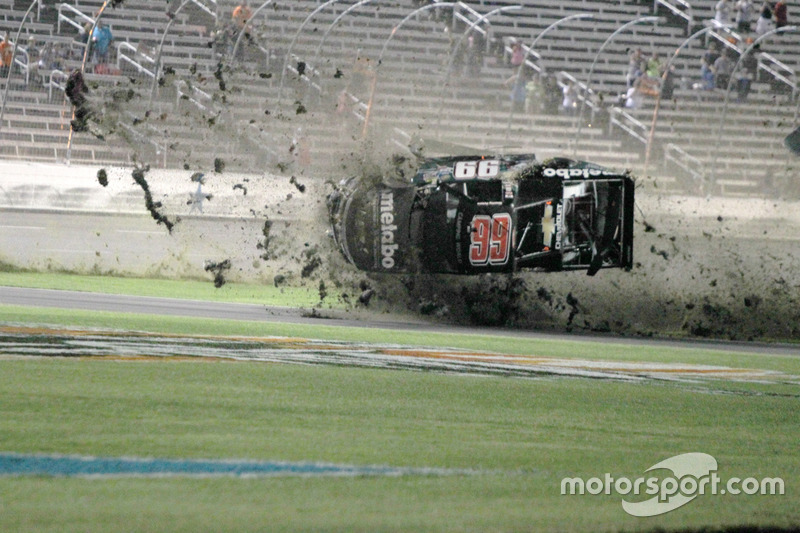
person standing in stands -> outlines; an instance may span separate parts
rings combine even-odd
[[[249,1],[245,0],[244,2],[240,4],[234,9],[232,14],[232,18],[236,25],[239,30],[243,29],[247,23],[252,17],[252,11],[249,6]]]
[[[646,69],[646,63],[641,49],[639,48],[633,50],[629,50],[629,64],[626,79],[626,86],[629,90],[633,86],[636,80],[643,74]]]
[[[774,5],[774,10],[775,24],[776,28],[780,28],[786,26],[788,23],[788,10],[786,2],[784,0],[780,0]]]
[[[753,50],[742,59],[740,70],[738,71],[737,96],[737,101],[742,102],[746,101],[748,95],[751,87],[752,81],[756,78],[758,66],[758,61],[754,53],[761,45],[756,45]],[[753,43],[753,38],[749,38],[744,42],[748,47]]]
[[[764,2],[761,10],[760,15],[757,21],[755,32],[760,36],[766,33],[772,29],[773,25],[772,19],[773,13],[771,6],[768,2]]]
[[[93,61],[96,64],[103,64],[108,63],[110,47],[113,37],[110,29],[99,21],[98,21],[91,36]]]
[[[715,7],[715,20],[720,24],[724,26],[730,26],[730,17],[732,9],[731,1],[727,0],[719,0]]]
[[[235,8],[232,13],[232,18],[233,26],[230,30],[228,38],[230,43],[229,46],[232,47],[238,38],[238,33],[244,30],[244,45],[252,44],[252,37],[248,29],[248,23],[252,17],[252,11],[247,0],[245,0]],[[245,48],[244,46],[237,49],[237,59],[242,60],[245,56]]]
[[[716,44],[712,42],[706,52],[701,59],[701,71],[702,87],[707,90],[713,89],[715,85],[714,78],[714,65],[716,61],[720,56]]]
[[[751,30],[751,22],[753,7],[751,0],[738,0],[735,6],[737,30],[742,33],[749,33]]]
[[[728,50],[725,50],[715,61],[712,68],[714,75],[714,83],[716,88],[724,90],[727,89],[730,79],[732,68],[732,64]]]
[[[7,77],[11,66],[13,54],[13,46],[10,41],[9,31],[6,31],[4,39],[0,43],[0,76],[4,79]]]

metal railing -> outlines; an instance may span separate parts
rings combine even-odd
[[[664,162],[665,166],[671,162],[688,174],[698,184],[703,184],[705,173],[703,164],[700,160],[686,152],[675,144],[670,143],[665,146],[664,155]]]
[[[218,111],[215,107],[213,101],[213,96],[199,88],[191,86],[184,80],[177,80],[175,83],[176,97],[176,108],[180,105],[180,100],[185,100],[191,103],[203,111],[213,113]]]
[[[17,46],[11,41],[12,46],[16,46],[17,54],[15,55],[14,62],[25,75],[25,83],[26,87],[29,83],[30,75],[30,59],[26,47],[21,46]],[[24,62],[20,57],[21,55],[24,59]]]
[[[82,12],[71,5],[62,2],[58,7],[57,28],[57,32],[61,35],[61,24],[62,20],[67,23],[76,28],[79,32],[84,30],[84,24],[81,24],[63,13],[66,11],[72,13],[75,17],[84,21],[89,24],[94,24],[95,19]]]
[[[215,24],[218,18],[217,12],[218,10],[218,5],[217,0],[206,0],[213,6],[211,7],[207,6],[204,1],[198,0],[192,0],[193,3],[206,13],[213,17]]]
[[[303,74],[301,76],[296,66],[298,64],[302,61],[299,56],[292,54],[292,60],[294,60],[294,66],[290,61],[287,65],[287,70],[298,76],[304,83],[308,84],[310,89],[314,89],[318,94],[322,95],[322,87],[316,82],[314,80],[319,74],[317,70],[312,66],[306,63],[305,65]],[[261,48],[261,49],[265,54],[269,54],[268,50]]]
[[[485,30],[475,23],[480,21],[483,16],[477,11],[463,2],[458,2],[453,11],[453,21],[452,26],[454,30],[456,27],[456,23],[459,19],[468,26],[474,26],[474,30],[478,32],[485,37],[487,36],[489,30]],[[467,13],[473,18],[463,15],[462,11]]]
[[[596,94],[594,90],[587,86],[586,83],[579,80],[571,74],[565,71],[559,71],[556,76],[558,86],[563,90],[568,84],[565,80],[571,81],[576,90],[576,103],[583,102],[590,110],[590,121],[594,122],[596,115],[600,108],[595,99]]]
[[[142,144],[150,144],[155,150],[155,154],[163,157],[163,168],[167,168],[167,157],[168,149],[166,140],[161,144],[156,141],[152,138],[137,130],[132,126],[130,122],[135,122],[136,116],[129,112],[127,115],[127,120],[118,120],[118,126]],[[145,127],[154,135],[160,135],[160,133],[156,128],[149,124],[145,123]]]
[[[659,5],[664,7],[674,15],[685,20],[687,24],[687,34],[690,33],[694,23],[694,18],[691,5],[685,0],[654,0],[653,11],[656,15]]]
[[[725,25],[714,19],[708,19],[705,24],[715,29],[706,34],[706,45],[708,45],[710,39],[716,39],[724,46],[739,54],[743,51],[738,45],[737,43],[743,43],[744,39],[742,35],[733,30],[731,26]]]
[[[124,41],[117,44],[117,52],[116,67],[120,70],[122,70],[122,63],[124,62],[130,65],[137,70],[138,73],[145,74],[151,78],[155,76],[155,68],[152,70],[147,69],[145,66],[129,56],[122,53],[123,49],[133,51],[136,57],[140,57],[147,60],[155,66],[155,59],[141,52],[134,46],[127,42]]]
[[[792,99],[794,99],[798,90],[797,83],[797,78],[795,70],[791,67],[780,61],[770,54],[763,51],[759,56],[757,71],[763,70],[771,75],[776,79],[787,85],[792,90]]]
[[[524,44],[520,43],[524,54],[526,54],[525,65],[534,71],[540,74],[545,74],[545,68],[541,65],[542,57],[539,53]],[[504,58],[510,58],[513,53],[512,45],[504,45],[503,51],[504,55]]]
[[[63,92],[65,91],[65,83],[68,78],[67,74],[60,70],[55,69],[50,72],[49,80],[47,84],[49,101],[52,101],[53,95],[53,89],[57,89]]]
[[[612,133],[616,127],[622,130],[638,141],[646,145],[648,142],[649,128],[643,123],[623,109],[615,107],[609,110],[609,133]]]

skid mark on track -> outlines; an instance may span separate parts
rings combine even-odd
[[[476,374],[510,375],[527,377],[564,376],[631,381],[651,379],[678,381],[693,381],[713,379],[769,383],[800,383],[800,377],[773,371],[708,365],[626,361],[622,362],[493,353],[481,351],[326,341],[285,337],[246,337],[186,336],[98,330],[42,328],[16,326],[0,326],[0,354],[15,356],[99,357],[120,360],[216,360],[297,363],[422,370]]]
[[[89,456],[0,453],[0,476],[43,476],[66,477],[241,477],[302,477],[405,476],[473,475],[487,472],[463,469],[400,467],[365,465],[350,465],[314,462],[294,462],[239,460],[200,460],[118,457],[95,457]]]

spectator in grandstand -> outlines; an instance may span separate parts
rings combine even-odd
[[[111,44],[113,37],[110,28],[97,21],[91,38],[92,46],[92,51],[93,63],[100,64],[108,63]]]
[[[731,0],[719,0],[715,7],[715,20],[720,24],[724,26],[729,26],[731,23],[730,19],[733,8]]]
[[[625,95],[625,100],[624,104],[626,108],[633,109],[637,109],[641,107],[644,99],[644,94],[641,89],[642,78],[641,76],[634,82],[633,86],[628,89]]]
[[[12,64],[13,50],[13,46],[10,40],[9,32],[6,30],[4,38],[0,43],[0,77],[5,78],[7,77]]]
[[[235,23],[238,29],[240,30],[244,28],[246,23],[252,18],[252,11],[249,6],[249,0],[244,0],[244,2],[235,7],[232,13],[232,19]]]
[[[214,57],[218,59],[230,55],[234,44],[232,41],[235,40],[235,36],[231,38],[235,32],[233,29],[234,24],[232,23],[223,24],[218,22],[210,35],[211,41],[210,45],[214,53]]]
[[[539,113],[544,111],[546,103],[545,96],[545,88],[542,82],[540,74],[536,73],[525,86],[526,93],[525,110],[526,113]]]
[[[788,10],[786,2],[783,0],[779,0],[774,6],[775,27],[780,28],[786,26],[788,23]]]
[[[712,67],[715,87],[721,89],[727,89],[728,86],[733,65],[731,61],[729,50],[726,49],[715,61]]]
[[[756,77],[758,65],[758,61],[754,53],[761,45],[756,45],[753,50],[742,58],[740,69],[737,74],[737,100],[740,102],[745,102],[750,91],[752,81]],[[745,43],[748,47],[754,41],[749,37]]]
[[[58,55],[52,42],[48,42],[42,50],[38,60],[38,67],[40,71],[48,71],[53,69],[60,68],[60,64]]]
[[[755,31],[759,36],[763,35],[774,28],[772,17],[773,19],[773,13],[770,3],[765,1],[762,6],[759,17],[757,21]]]
[[[661,62],[658,53],[654,51],[651,57],[647,62],[646,71],[647,76],[655,79],[660,78],[661,74]]]
[[[737,31],[744,33],[749,33],[751,30],[751,23],[753,11],[753,5],[752,0],[738,0],[735,5]]]
[[[629,64],[626,79],[626,86],[628,89],[632,87],[635,82],[646,70],[646,66],[642,50],[640,49],[633,50],[629,50]]]
[[[519,67],[523,63],[525,54],[521,42],[515,41],[512,45],[512,49],[511,54],[510,63],[512,67]]]
[[[713,89],[715,85],[714,80],[714,65],[716,61],[720,56],[719,52],[718,52],[716,43],[712,42],[701,59],[701,80],[702,88],[708,90]]]
[[[511,86],[510,96],[513,112],[518,113],[524,111],[526,99],[526,86],[530,77],[529,75],[528,68],[523,68],[518,75],[515,73],[504,82],[505,87]]]

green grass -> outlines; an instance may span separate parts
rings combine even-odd
[[[477,476],[331,479],[96,479],[6,478],[0,486],[0,530],[198,530],[329,529],[354,530],[488,530],[585,531],[697,527],[709,525],[800,523],[797,493],[799,427],[796,422],[797,397],[707,394],[671,385],[656,386],[573,379],[531,380],[453,376],[412,372],[264,364],[165,362],[147,363],[37,359],[0,362],[0,449],[7,451],[203,458],[239,458],[478,469],[487,471]],[[718,459],[721,478],[779,476],[787,480],[786,496],[702,496],[677,511],[648,519],[635,519],[622,512],[619,496],[560,496],[560,480],[567,476],[640,476],[655,462],[686,451],[703,451]]]
[[[144,479],[3,478],[0,484],[0,531],[115,531],[382,530],[603,531],[699,528],[755,524],[787,527],[800,524],[797,384],[750,384],[721,381],[634,384],[583,379],[524,379],[443,375],[433,373],[255,363],[131,362],[39,358],[0,361],[0,451],[184,458],[230,458],[477,469],[484,473],[474,476],[378,478]],[[557,357],[706,364],[775,370],[800,376],[800,359],[795,357],[609,343],[518,338],[220,320],[5,306],[0,306],[0,324],[44,324],[198,335],[297,336],[321,339],[450,347]],[[620,496],[560,496],[560,482],[564,477],[639,476],[660,460],[695,450],[716,457],[721,478],[779,476],[786,481],[786,496],[702,496],[672,513],[644,520],[623,513]],[[153,281],[0,273],[1,284],[177,297],[182,293],[197,298],[191,282],[164,281],[164,292],[149,294]],[[248,287],[229,286],[246,301]],[[197,288],[218,295],[208,282]],[[274,291],[267,287],[257,298],[265,298]]]
[[[514,354],[616,361],[641,361],[713,365],[777,371],[800,376],[800,358],[777,355],[702,349],[697,347],[655,347],[643,344],[616,342],[602,342],[577,339],[568,341],[543,338],[527,338],[479,334],[423,332],[384,329],[227,320],[73,310],[0,305],[0,323],[16,323],[41,324],[189,335],[255,336],[295,336],[324,340],[398,344],[414,346],[448,347]]]
[[[271,285],[228,283],[216,289],[211,281],[132,278],[92,275],[84,275],[44,272],[0,272],[0,286],[66,290],[85,292],[186,299],[207,301],[241,303],[288,307],[314,307],[320,304],[318,287],[287,286],[275,287]],[[324,302],[326,307],[337,304],[335,291],[328,288],[329,295]]]

